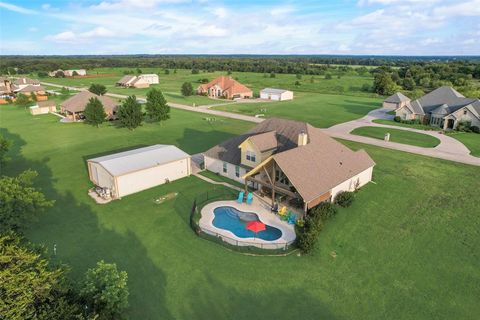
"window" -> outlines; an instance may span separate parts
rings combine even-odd
[[[240,177],[240,167],[239,166],[235,166],[235,175],[237,178]]]
[[[255,153],[250,151],[246,151],[246,160],[253,162],[257,161],[256,160],[256,156]]]
[[[467,115],[467,111],[466,108],[463,112],[464,115]]]
[[[225,162],[223,162],[223,173],[227,173],[228,170],[227,167],[228,164]]]

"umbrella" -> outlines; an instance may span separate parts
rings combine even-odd
[[[259,221],[251,221],[253,222],[249,222],[246,226],[246,229],[254,232],[255,234],[261,231],[264,231],[266,228],[265,224]]]

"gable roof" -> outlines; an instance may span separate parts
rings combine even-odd
[[[70,98],[66,100],[61,103],[61,107],[70,112],[80,112],[84,111],[85,107],[91,98],[95,97],[101,101],[104,108],[105,112],[110,113],[114,111],[118,104],[108,97],[104,96],[99,96],[88,91],[81,91],[81,92]]]
[[[37,102],[38,107],[49,107],[56,106],[56,104],[54,100],[48,100],[44,101],[41,101]]]
[[[184,159],[190,157],[189,155],[175,146],[171,145],[164,145],[159,144],[150,146],[127,151],[86,160],[89,162],[98,163],[114,176],[118,176],[130,173],[136,171],[150,168],[178,160]]]
[[[29,84],[34,85],[38,85],[41,83],[37,80],[35,80],[28,78],[19,78],[14,81],[15,86],[16,85],[22,85]]]
[[[404,95],[400,92],[398,92],[388,97],[384,100],[384,102],[391,103],[397,103],[406,102],[411,100],[410,98]]]
[[[205,156],[218,159],[239,166],[241,162],[241,151],[238,147],[246,138],[264,140],[267,135],[273,136],[274,132],[277,143],[277,147],[272,158],[287,176],[303,199],[308,202],[325,193],[335,186],[371,167],[376,164],[364,150],[353,151],[316,128],[307,123],[275,118],[270,118],[257,125],[245,134],[230,139],[206,151]],[[302,131],[308,134],[308,143],[303,146],[298,146],[298,136]]]
[[[240,93],[252,92],[250,89],[239,82],[235,80],[228,76],[220,76],[206,84],[203,84],[198,87],[198,90],[203,90],[205,91],[216,85],[220,87],[222,91],[225,91],[232,95]]]
[[[30,84],[26,86],[19,90],[16,91],[18,92],[32,92],[45,91],[44,87],[40,85],[30,85]]]
[[[270,88],[265,88],[260,91],[261,93],[274,94],[281,94],[285,92],[288,92],[289,90],[282,89]]]
[[[121,78],[121,79],[117,81],[117,84],[125,85],[132,81],[132,80],[136,78],[136,76],[132,75],[126,75]]]
[[[272,131],[263,133],[255,135],[254,135],[248,138],[258,149],[261,152],[277,148],[277,146],[276,131]]]

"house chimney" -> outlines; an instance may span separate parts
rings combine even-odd
[[[308,142],[308,134],[304,131],[302,130],[298,136],[298,146],[303,146],[307,144]]]

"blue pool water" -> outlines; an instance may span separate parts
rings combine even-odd
[[[240,238],[259,238],[268,241],[278,240],[282,235],[282,231],[277,228],[267,225],[266,226],[266,230],[256,233],[246,229],[247,222],[255,221],[260,221],[257,214],[248,212],[244,212],[232,207],[226,206],[214,208],[214,216],[213,225],[218,228],[230,231]]]

